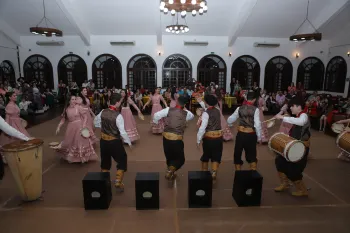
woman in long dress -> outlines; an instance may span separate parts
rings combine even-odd
[[[81,130],[86,127],[87,119],[86,109],[84,109],[76,103],[76,97],[72,95],[69,102],[68,106],[66,107],[61,120],[57,128],[56,133],[57,134],[59,133],[60,129],[65,122],[68,121],[68,125],[66,130],[64,139],[59,146],[54,148],[61,154],[62,158],[70,163],[83,163],[87,162],[91,160],[97,160],[98,158],[93,147],[92,142],[90,138],[86,138],[81,135]]]
[[[285,134],[289,135],[289,132],[293,125],[289,123],[285,122],[282,122],[279,129],[279,132],[285,133]],[[286,98],[285,102],[280,111],[278,114],[282,115],[285,114],[289,114],[288,111],[288,101]]]
[[[95,114],[92,111],[90,105],[90,101],[88,97],[87,96],[87,89],[85,88],[83,88],[79,95],[76,99],[77,104],[81,106],[82,107],[84,111],[83,111],[86,115],[86,119],[87,119],[86,123],[86,127],[89,129],[90,133],[90,138],[93,144],[97,143],[99,141],[95,135],[94,130],[93,119],[95,118]]]
[[[23,121],[20,117],[20,110],[18,106],[16,104],[17,99],[17,95],[15,93],[11,93],[7,96],[9,96],[9,102],[5,108],[6,116],[5,120],[9,125],[25,135],[25,136],[30,137],[30,135],[22,124],[22,120]],[[2,133],[0,137],[0,145],[3,146],[10,143],[17,141],[18,139],[15,138],[8,135],[4,133]]]
[[[170,107],[176,107],[177,100],[179,96],[177,93],[177,88],[175,87],[173,87],[171,91],[171,96],[170,100],[171,99],[170,103]]]
[[[138,133],[135,119],[130,108],[130,104],[131,105],[137,110],[138,114],[141,114],[141,112],[137,106],[131,98],[126,94],[126,90],[122,90],[121,93],[122,99],[121,108],[121,115],[123,116],[124,120],[124,127],[131,141],[132,142],[136,141],[140,139],[140,135]]]
[[[160,89],[159,87],[155,89],[154,93],[144,106],[143,109],[144,110],[151,102],[152,101],[151,123],[152,127],[152,132],[155,134],[159,134],[163,133],[164,129],[164,118],[158,121],[158,124],[153,123],[153,117],[155,113],[162,110],[163,109],[160,103],[162,101],[166,108],[167,106],[167,104],[163,97],[160,94]]]
[[[261,142],[265,144],[268,143],[269,138],[268,135],[267,124],[268,123],[264,122],[264,116],[263,112],[266,107],[266,105],[264,100],[261,96],[260,93],[260,89],[259,87],[256,91],[256,104],[259,109],[259,115],[261,123]]]

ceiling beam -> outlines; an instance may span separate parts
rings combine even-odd
[[[257,0],[246,0],[242,2],[240,6],[238,6],[238,11],[236,15],[235,13],[232,19],[232,24],[233,24],[230,31],[229,32],[228,41],[228,45],[229,47],[233,46],[235,42],[239,36],[251,14],[254,8],[257,3]]]
[[[73,27],[74,26],[76,28],[77,32],[87,47],[91,45],[90,40],[90,33],[87,27],[83,21],[79,18],[79,14],[74,7],[71,1],[69,0],[56,0],[56,1],[60,8],[66,16],[69,21]]]
[[[349,6],[350,6],[350,1],[348,0],[339,0],[335,1],[332,1],[332,4],[330,4],[321,11],[316,19],[315,18],[314,24],[315,22],[314,26],[319,30],[322,31],[322,28],[326,27],[329,22],[330,22],[340,14],[343,10]]]
[[[2,20],[0,20],[0,32],[4,34],[5,36],[6,37],[12,41],[16,46],[20,46],[21,45],[20,36],[15,30],[4,21]]]
[[[155,30],[157,38],[157,44],[158,46],[162,46],[162,29],[161,18],[161,14],[162,14],[159,9],[159,5],[160,1],[156,0],[155,2],[154,0],[154,4],[155,14],[154,12],[155,17],[154,19],[155,25]]]

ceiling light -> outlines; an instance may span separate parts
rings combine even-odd
[[[182,18],[187,16],[187,12],[192,13],[193,16],[196,16],[199,12],[200,16],[207,12],[208,8],[207,3],[207,1],[203,0],[161,0],[160,2],[159,9],[165,13],[171,12],[171,15],[175,15],[177,13],[181,14]]]
[[[322,34],[318,32],[316,28],[314,26],[310,21],[308,18],[309,12],[309,0],[308,0],[307,9],[306,17],[305,19],[292,36],[290,36],[290,41],[294,40],[294,39],[310,41],[321,41],[322,39]],[[303,34],[297,34],[297,33],[302,26],[303,26],[305,22],[307,22],[311,25],[314,30],[314,32],[313,33]]]

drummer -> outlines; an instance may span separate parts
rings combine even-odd
[[[302,196],[308,196],[308,192],[303,181],[302,180],[303,176],[303,172],[307,164],[309,151],[311,133],[310,132],[310,122],[307,114],[303,112],[304,105],[302,101],[297,98],[295,98],[290,101],[290,107],[292,114],[298,117],[286,117],[279,114],[274,118],[278,119],[283,120],[284,123],[289,123],[293,125],[289,133],[289,136],[303,142],[305,146],[305,152],[304,156],[300,161],[296,162],[290,162],[286,160],[283,156],[277,155],[275,162],[276,168],[281,182],[280,186],[276,187],[274,190],[277,192],[281,192],[287,190],[289,187],[289,179],[293,182],[297,190],[297,191],[292,193],[293,196],[301,197]]]

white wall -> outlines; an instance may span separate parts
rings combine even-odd
[[[0,31],[0,63],[5,60],[7,60],[11,62],[14,68],[16,79],[19,78],[19,73],[17,56],[17,52],[16,45],[2,33]]]
[[[129,60],[132,56],[141,53],[147,54],[153,58],[157,64],[157,84],[161,87],[162,81],[162,66],[164,61],[169,55],[177,53],[185,55],[191,61],[193,77],[197,78],[197,66],[200,59],[204,56],[213,52],[217,55],[223,58],[227,66],[227,86],[228,90],[231,77],[231,68],[232,64],[236,58],[242,55],[250,55],[254,57],[259,61],[261,69],[260,86],[263,87],[264,81],[265,65],[273,56],[285,56],[293,63],[293,81],[296,81],[297,68],[300,62],[305,58],[311,56],[317,57],[324,62],[325,67],[328,61],[328,53],[329,41],[313,42],[303,43],[303,44],[291,42],[287,39],[239,37],[232,48],[227,47],[228,39],[226,36],[200,36],[196,37],[190,36],[176,36],[171,35],[162,37],[163,47],[158,47],[156,41],[156,36],[91,36],[91,46],[85,46],[80,37],[74,36],[66,36],[59,39],[65,42],[64,46],[57,47],[37,46],[36,41],[49,40],[45,38],[36,36],[29,36],[21,37],[21,41],[22,47],[20,48],[21,66],[23,70],[23,64],[27,57],[34,54],[40,54],[48,58],[52,64],[54,71],[55,87],[57,87],[58,80],[57,73],[57,65],[60,59],[71,52],[80,56],[85,60],[88,68],[88,77],[92,78],[92,63],[97,56],[106,53],[112,54],[120,60],[123,70],[123,85],[127,83],[126,67]],[[276,42],[281,44],[280,48],[257,48],[253,46],[254,42]],[[109,42],[113,40],[116,41],[125,40],[130,41],[136,41],[136,46],[111,46]],[[184,46],[183,41],[190,41],[194,40],[201,41],[209,41],[209,46]],[[300,58],[295,58],[295,52],[300,52]],[[162,52],[162,56],[158,56],[158,51]],[[232,57],[228,56],[228,52],[232,52]],[[90,50],[90,56],[86,55]]]

